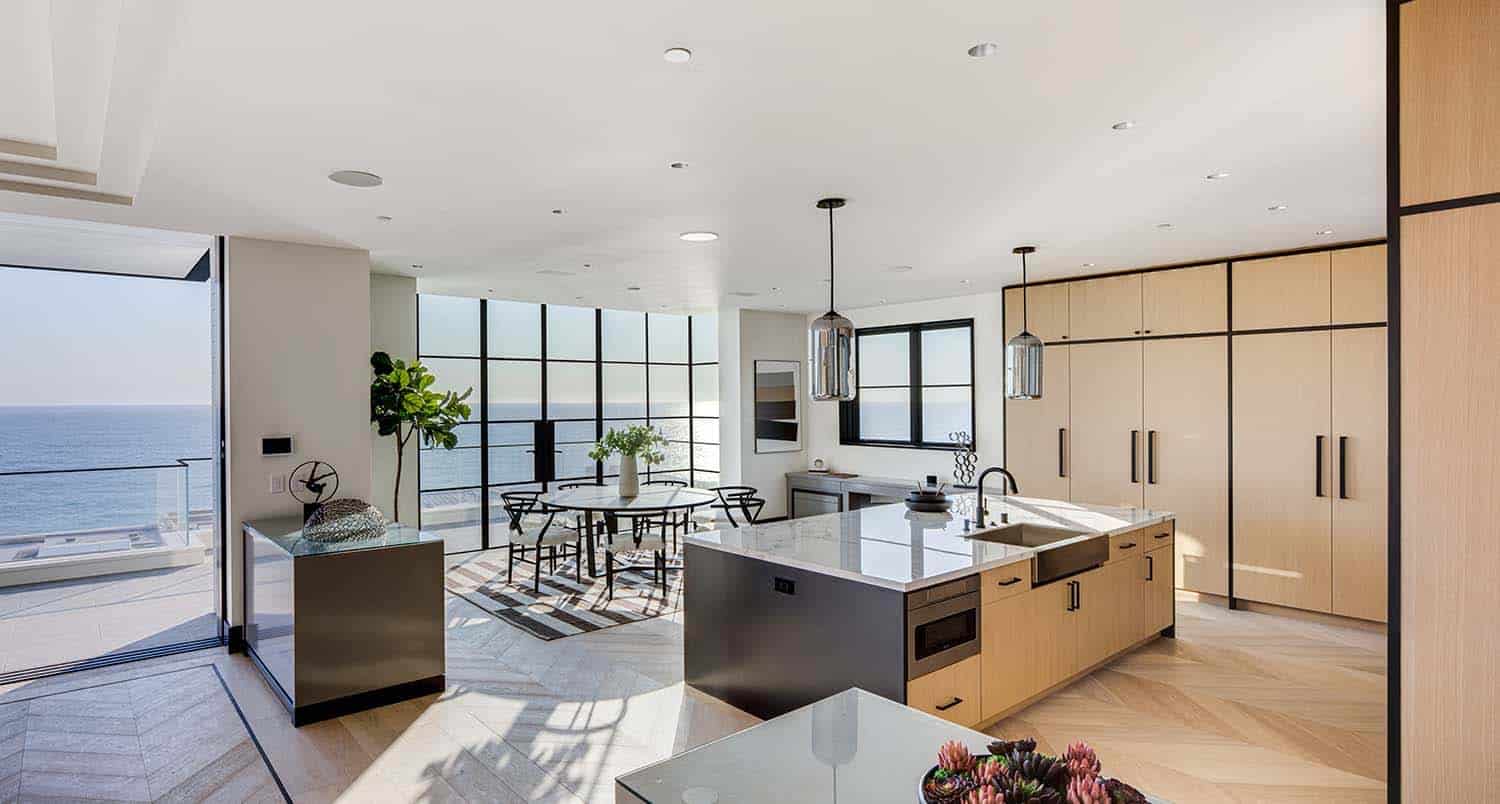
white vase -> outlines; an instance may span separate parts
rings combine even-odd
[[[628,455],[622,455],[618,483],[620,496],[628,498],[635,497],[639,494],[639,482],[637,460],[636,456]]]

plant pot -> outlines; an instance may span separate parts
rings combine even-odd
[[[618,483],[620,497],[631,498],[639,495],[639,481],[637,460],[636,456],[628,455],[622,455]]]

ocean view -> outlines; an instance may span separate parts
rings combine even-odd
[[[178,458],[208,458],[214,455],[210,406],[121,406],[0,406],[0,472],[176,464]],[[0,477],[0,536],[151,523],[161,514],[176,512],[184,470],[177,468],[12,477]],[[189,471],[189,508],[197,510],[212,508],[212,462],[193,462]]]

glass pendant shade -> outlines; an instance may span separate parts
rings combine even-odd
[[[1009,340],[1005,346],[1005,395],[1007,399],[1026,400],[1041,399],[1043,389],[1043,361],[1044,351],[1043,342],[1029,331],[1027,316],[1026,256],[1036,251],[1035,246],[1018,246],[1012,251],[1021,257],[1022,267],[1022,308],[1023,318],[1021,332]]]
[[[831,310],[812,322],[809,331],[809,364],[812,370],[810,391],[814,401],[852,401],[855,397],[855,383],[853,353],[854,326],[848,319]]]
[[[1024,331],[1009,340],[1005,346],[1005,392],[1008,399],[1028,400],[1041,398],[1043,387],[1042,361],[1043,357],[1043,342],[1031,333]]]

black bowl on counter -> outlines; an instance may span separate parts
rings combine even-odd
[[[952,501],[943,491],[923,490],[916,490],[909,493],[904,501],[907,508],[912,511],[923,513],[944,513],[950,509]]]

